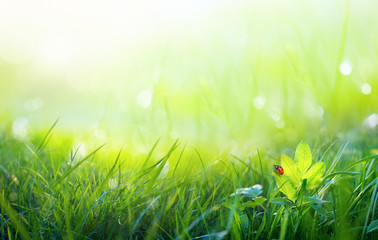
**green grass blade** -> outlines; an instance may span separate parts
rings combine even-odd
[[[58,118],[53,124],[45,135],[39,146],[35,152],[37,154],[39,153],[48,142],[48,140],[47,140],[50,135],[57,124],[59,120]]]
[[[59,184],[59,183],[65,179],[77,168],[88,159],[100,150],[104,145],[102,145],[81,160],[74,166],[69,168],[61,177],[56,180],[52,186],[52,188],[53,188]]]
[[[282,220],[281,221],[280,238],[280,240],[284,240],[285,239],[288,223],[289,214],[289,210],[287,209],[285,209],[285,212]]]

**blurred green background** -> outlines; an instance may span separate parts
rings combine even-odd
[[[361,128],[370,131],[376,131],[378,120],[378,26],[378,1],[243,1],[220,0],[178,2],[173,0],[151,1],[16,1],[2,1],[0,9],[0,129],[6,129],[8,124],[17,138],[27,140],[31,133],[48,128],[59,117],[58,132],[73,137],[78,142],[85,142],[96,145],[106,142],[112,146],[124,145],[145,153],[159,137],[168,144],[179,138],[184,142],[228,150],[242,150],[275,144],[294,145],[302,139],[314,140],[320,137],[335,137]]]

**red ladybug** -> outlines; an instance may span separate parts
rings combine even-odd
[[[276,169],[280,174],[281,175],[285,174],[284,173],[284,170],[281,166],[275,165],[274,166]]]

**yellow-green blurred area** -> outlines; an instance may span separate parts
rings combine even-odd
[[[222,149],[249,149],[272,144],[290,145],[304,139],[315,139],[322,136],[335,136],[360,127],[376,132],[378,121],[378,2],[373,0],[329,1],[264,1],[198,0],[181,2],[172,0],[152,1],[1,1],[0,16],[0,109],[2,129],[9,125],[17,138],[27,139],[33,131],[49,128],[56,119],[60,119],[55,131],[68,135],[80,142],[130,146],[143,152],[148,150],[159,137],[170,144],[178,138],[183,142]]]

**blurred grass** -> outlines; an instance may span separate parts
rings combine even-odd
[[[276,1],[270,3],[241,1],[233,4],[223,2],[207,15],[185,21],[180,18],[160,28],[149,37],[141,37],[136,45],[108,46],[109,56],[100,59],[102,49],[83,56],[87,60],[79,63],[74,59],[60,66],[38,65],[38,53],[22,64],[11,64],[3,58],[0,65],[2,118],[25,118],[31,127],[45,127],[59,117],[64,131],[74,131],[77,138],[95,137],[102,141],[121,145],[125,142],[131,142],[147,150],[157,138],[166,138],[168,142],[177,138],[205,144],[209,140],[218,142],[218,146],[236,144],[240,147],[255,145],[296,143],[301,139],[333,136],[353,128],[378,109],[377,37],[378,29],[376,24],[378,20],[374,11],[377,7],[373,1],[319,1],[283,3]],[[138,102],[138,95],[147,89],[151,90],[151,102],[145,109]],[[351,74],[346,75],[340,74],[339,67],[343,62],[350,65]],[[369,84],[370,92],[366,95],[362,91],[363,84]],[[75,40],[75,35],[65,35]]]

